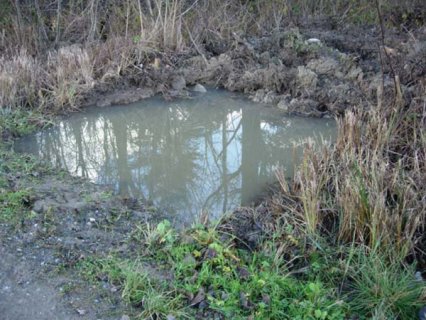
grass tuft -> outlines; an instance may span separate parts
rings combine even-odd
[[[351,280],[349,297],[349,301],[352,311],[363,318],[386,319],[415,319],[418,311],[426,301],[424,295],[426,292],[426,286],[414,278],[415,270],[413,266],[407,266],[398,259],[370,250],[360,248],[356,250],[354,261],[351,262]]]

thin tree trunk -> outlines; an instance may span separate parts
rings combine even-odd
[[[147,5],[149,12],[150,16],[152,17],[154,16],[153,11],[151,0],[146,0]]]
[[[129,0],[127,0],[126,17],[126,21],[125,34],[125,38],[127,41],[128,37],[128,33],[129,21],[130,9],[130,5]]]
[[[60,30],[60,26],[61,10],[62,5],[61,1],[63,0],[57,0],[57,20],[56,22],[57,26],[55,42],[55,47],[57,48],[59,43],[61,34]]]
[[[17,34],[18,41],[22,44],[22,16],[20,7],[19,0],[15,0],[14,3],[17,16],[18,27]]]
[[[48,37],[46,32],[42,14],[38,0],[34,0],[34,3],[36,11],[37,18],[37,22],[39,26],[39,31],[41,35],[41,41],[42,45],[46,44],[48,41]]]
[[[228,145],[227,138],[227,119],[225,114],[222,125],[222,160],[222,173],[223,197],[223,204],[222,211],[225,212],[227,211],[228,203],[228,192],[229,194],[228,185],[228,180],[227,159],[227,149]]]
[[[95,40],[95,38],[97,27],[97,19],[98,5],[98,1],[96,0],[92,0],[90,4],[90,9],[91,25],[88,37],[88,41],[90,42]]]
[[[140,34],[141,40],[143,40],[145,35],[144,35],[143,18],[143,14],[141,5],[140,0],[137,0],[139,13],[140,21]]]

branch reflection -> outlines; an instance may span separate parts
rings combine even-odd
[[[228,93],[212,91],[208,94],[194,99],[171,103],[155,98],[132,105],[90,110],[84,114],[78,114],[61,122],[55,127],[19,141],[16,146],[17,151],[31,152],[76,175],[86,177],[99,184],[112,186],[120,195],[141,197],[176,216],[180,223],[190,223],[204,209],[217,216],[233,207],[249,204],[265,185],[274,179],[273,172],[277,165],[285,167],[288,175],[292,175],[294,160],[301,151],[293,148],[295,142],[320,134],[329,139],[335,135],[335,121],[323,119],[283,118],[272,110],[247,101],[241,97],[233,97]]]

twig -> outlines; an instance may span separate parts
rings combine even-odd
[[[397,99],[402,99],[402,94],[399,81],[399,77],[397,76],[393,67],[392,61],[386,49],[385,48],[385,38],[384,25],[382,15],[380,8],[379,0],[375,0],[375,3],[378,16],[379,20],[379,24],[381,32],[381,46],[379,46],[379,55],[381,63],[382,77],[382,85],[384,90],[384,74],[383,61],[381,53],[382,49],[388,61],[388,64],[391,70],[391,75],[393,79],[396,96],[395,94],[394,99],[399,98]],[[396,102],[395,99],[394,102]]]
[[[194,46],[196,50],[202,57],[206,65],[208,64],[208,61],[204,54],[200,49],[193,38],[191,33],[185,21],[183,21],[184,23],[184,25],[188,33],[190,39]]]
[[[193,4],[188,7],[190,8],[187,8],[184,12],[180,14],[180,17],[182,17],[190,11],[199,1],[200,0],[195,0]]]

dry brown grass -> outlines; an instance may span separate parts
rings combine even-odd
[[[39,0],[36,8],[32,1],[6,2],[0,5],[0,26],[2,30],[0,37],[0,107],[13,108],[17,106],[27,106],[58,110],[76,107],[82,95],[96,82],[116,78],[128,67],[140,63],[146,50],[179,51],[193,47],[201,54],[204,45],[212,47],[227,45],[235,41],[239,34],[260,34],[283,26],[301,17],[331,15],[345,16],[354,8],[367,6],[369,2],[365,0],[343,1],[295,1],[291,0],[281,1],[274,0],[262,1],[213,1],[149,0],[144,1],[128,0],[124,1],[108,0],[101,3],[95,0],[83,1],[69,1],[53,11],[52,2]],[[404,2],[404,8],[412,7],[412,2]],[[392,1],[388,0],[383,3],[392,6]]]
[[[94,83],[93,72],[93,58],[89,55],[88,51],[77,46],[61,47],[57,52],[50,52],[47,59],[47,69],[44,86],[39,90],[45,90],[45,97],[51,98],[51,101],[46,101],[43,105],[51,105],[61,110],[67,107],[74,108],[78,108],[79,97],[93,87]]]
[[[78,97],[94,84],[92,74],[93,70],[89,56],[85,50],[75,47],[65,47],[57,51],[53,51],[48,54],[45,60],[34,58],[24,50],[11,59],[2,58],[0,61],[0,105],[5,107],[12,108],[26,107],[42,109],[51,108],[58,111],[68,107],[76,108],[78,101]]]
[[[17,55],[10,58],[4,56],[0,58],[0,107],[11,109],[22,107],[54,112],[63,112],[78,108],[81,98],[94,87],[95,83],[107,82],[120,77],[121,72],[143,60],[147,48],[123,38],[114,38],[95,46],[81,46],[77,45],[65,46],[58,49],[49,51],[46,55],[33,57],[25,50],[21,50]]]
[[[38,93],[36,89],[40,86],[41,70],[39,61],[31,57],[25,50],[21,50],[17,55],[10,59],[3,57],[0,58],[0,106],[10,108],[14,108],[26,104],[33,106],[38,102]]]
[[[306,149],[303,163],[297,173],[292,188],[283,187],[283,193],[298,198],[301,205],[294,205],[291,210],[303,221],[303,227],[310,235],[325,229],[334,230],[339,241],[361,243],[371,248],[376,247],[386,248],[392,246],[398,254],[405,256],[414,248],[418,246],[426,226],[426,136],[424,130],[426,123],[426,106],[424,100],[413,100],[409,105],[399,102],[392,104],[383,104],[368,111],[354,112],[347,112],[343,119],[338,120],[338,137],[336,143],[319,152],[310,147]],[[331,217],[334,223],[330,224],[330,219],[324,220],[324,216]],[[423,88],[418,86],[418,92],[422,92]]]
[[[142,43],[146,46],[157,47],[162,49],[180,50],[193,45],[192,37],[199,44],[231,38],[233,32],[259,34],[293,23],[303,22],[308,17],[334,17],[341,22],[345,20],[372,23],[376,18],[373,2],[366,0],[322,0],[318,1],[306,0],[283,0],[250,1],[230,0],[225,1],[199,0],[184,1],[180,0],[129,0],[123,1],[111,0],[99,1],[95,0],[79,1],[74,0],[63,2],[59,8],[50,1],[40,0],[36,1],[23,1],[5,1],[0,4],[0,27],[3,31],[0,35],[0,52],[5,53],[25,48],[32,54],[39,54],[53,47],[59,48],[64,42],[68,45],[75,43],[85,44],[120,37]],[[400,1],[388,0],[380,1],[386,14],[405,13],[415,13],[423,8],[421,0]]]

